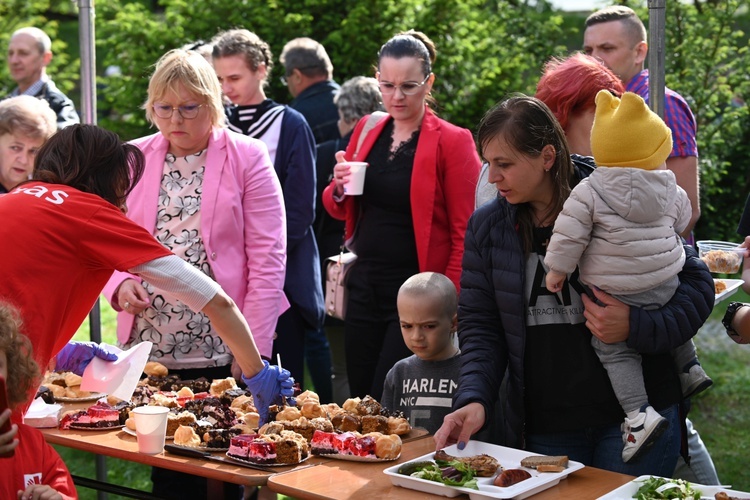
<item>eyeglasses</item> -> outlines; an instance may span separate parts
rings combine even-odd
[[[421,83],[413,82],[405,82],[399,85],[388,82],[380,81],[379,84],[381,94],[386,95],[393,95],[397,89],[401,90],[402,94],[406,96],[415,95],[419,90],[427,81],[433,73],[429,73]]]
[[[289,85],[288,84],[288,79],[293,73],[295,69],[301,71],[299,72],[303,72],[303,70],[319,68],[321,66],[317,65],[312,65],[314,66],[307,66],[295,68],[292,68],[285,76],[281,76],[280,79],[281,83],[285,86]]]
[[[180,116],[184,119],[193,119],[197,117],[200,108],[204,106],[204,104],[191,104],[174,107],[164,104],[156,104],[152,106],[154,113],[158,118],[165,119],[170,119],[175,111],[173,110],[177,110]]]

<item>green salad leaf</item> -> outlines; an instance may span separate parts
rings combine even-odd
[[[450,486],[455,486],[474,489],[478,489],[477,480],[474,476],[474,472],[470,467],[459,461],[451,461],[449,462],[441,461],[436,462],[424,462],[417,464],[409,469],[409,476],[437,482]],[[417,470],[412,472],[412,468]]]
[[[688,499],[699,500],[701,497],[701,492],[695,489],[689,482],[679,479],[668,479],[657,477],[651,477],[645,480],[636,493],[633,498],[640,500],[659,500],[663,499],[670,500],[679,500]]]

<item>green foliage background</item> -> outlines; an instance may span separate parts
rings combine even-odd
[[[378,47],[397,31],[415,28],[426,32],[436,43],[439,55],[434,70],[437,78],[433,93],[442,117],[473,130],[483,113],[493,104],[511,92],[533,93],[543,64],[551,55],[563,56],[580,46],[581,28],[586,13],[555,12],[546,0],[379,0],[359,1],[337,0],[298,0],[290,3],[277,0],[205,0],[199,3],[187,0],[109,0],[95,5],[98,67],[120,66],[122,77],[99,77],[98,104],[101,124],[128,139],[151,133],[141,109],[153,63],[166,51],[200,39],[208,40],[223,28],[246,27],[268,42],[277,59],[284,43],[295,36],[309,36],[323,43],[333,60],[336,79],[341,82],[355,75],[373,75]],[[702,190],[702,214],[695,231],[699,239],[737,239],[734,230],[750,184],[747,168],[750,121],[747,103],[750,87],[747,36],[741,28],[749,25],[749,0],[690,0],[667,2],[666,83],[688,99],[697,118]],[[55,56],[49,70],[60,87],[76,100],[79,61],[77,56],[76,3],[66,1],[32,0],[0,0],[0,43],[6,46],[8,36],[17,26],[38,25],[52,35]],[[290,96],[279,80],[284,70],[277,66],[272,73],[268,95],[279,102],[289,102]],[[4,95],[13,87],[4,64],[0,69],[0,90]],[[616,2],[634,7],[647,20],[648,13],[646,0]]]

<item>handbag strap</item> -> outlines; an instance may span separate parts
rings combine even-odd
[[[360,133],[353,158],[356,160],[358,157],[359,151],[363,142],[367,135],[375,126],[381,118],[387,116],[387,113],[383,111],[375,111],[369,115]],[[342,235],[342,242],[340,246],[339,263],[341,265],[341,260],[346,249],[345,243],[346,241],[346,231]]]
[[[372,130],[379,120],[383,117],[387,115],[387,113],[382,111],[375,111],[370,114],[358,138],[358,140],[354,155],[354,159],[357,160],[360,148],[370,130]]]

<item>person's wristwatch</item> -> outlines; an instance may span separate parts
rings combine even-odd
[[[728,307],[726,312],[722,320],[722,323],[731,339],[740,344],[745,344],[749,342],[741,337],[731,325],[737,311],[742,307],[749,306],[748,304],[737,302],[731,302]]]

